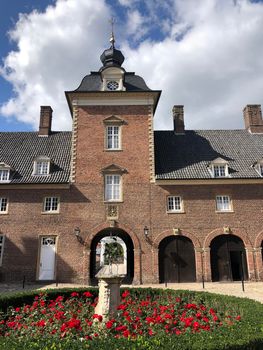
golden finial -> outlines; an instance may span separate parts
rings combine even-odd
[[[114,48],[115,41],[114,30],[114,25],[116,22],[115,18],[114,17],[111,17],[110,21],[109,19],[109,22],[111,26],[111,35],[110,42],[113,48]]]

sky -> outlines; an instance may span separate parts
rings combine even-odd
[[[185,115],[185,124],[187,129],[239,129],[244,127],[242,111],[246,104],[263,104],[263,0],[68,0],[0,0],[0,131],[29,131],[38,129],[40,105],[50,105],[53,110],[53,130],[70,130],[72,121],[65,98],[64,91],[76,89],[84,76],[99,69],[102,65],[99,58],[104,49],[109,48],[110,28],[109,19],[113,16],[116,22],[115,27],[116,47],[121,50],[125,57],[123,67],[143,77],[150,88],[163,91],[155,115],[155,129],[172,129],[172,105],[184,105]]]

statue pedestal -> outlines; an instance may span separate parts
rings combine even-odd
[[[108,266],[104,266],[95,276],[98,280],[99,288],[99,292],[98,303],[95,309],[96,314],[102,315],[104,320],[115,315],[117,310],[117,306],[119,305],[120,301],[120,288],[121,282],[125,275],[119,275],[114,273]]]

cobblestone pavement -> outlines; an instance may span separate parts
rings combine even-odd
[[[263,303],[263,282],[245,282],[244,287],[244,293],[243,291],[241,282],[224,283],[222,282],[206,282],[203,289],[202,283],[170,283],[166,285],[162,284],[156,284],[152,285],[148,284],[134,287],[139,287],[143,288],[147,287],[158,288],[183,289],[198,291],[203,291],[222,294],[232,295],[240,297],[244,297],[256,300]],[[25,284],[24,290],[22,284],[11,284],[0,283],[0,295],[7,292],[18,291],[37,289],[55,288],[72,287],[88,287],[88,285],[74,284],[66,284],[60,283],[57,285],[53,283],[49,284]]]

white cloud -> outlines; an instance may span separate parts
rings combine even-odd
[[[93,69],[98,69],[101,65],[98,59],[101,53],[102,49],[108,38],[106,36],[109,31],[108,19],[110,18],[110,12],[103,0],[96,0],[96,7],[93,0],[59,0],[55,6],[49,6],[44,13],[33,12],[28,15],[21,15],[15,27],[10,33],[10,38],[17,43],[18,49],[9,53],[5,60],[2,72],[7,80],[12,84],[15,92],[15,97],[6,102],[1,108],[1,113],[7,117],[15,115],[18,120],[30,123],[36,128],[39,122],[39,105],[51,105],[54,110],[53,129],[71,128],[71,119],[63,91],[76,89],[82,78]]]
[[[126,58],[124,68],[128,71],[134,71],[144,77],[150,88],[163,90],[155,119],[157,128],[172,128],[171,112],[173,104],[185,104],[186,126],[190,128],[243,128],[242,109],[248,103],[263,103],[262,93],[263,89],[263,3],[252,3],[247,0],[203,0],[196,7],[196,0],[169,0],[162,5],[163,1],[155,1],[152,8],[142,1],[118,0],[128,10],[122,23],[117,20],[117,32],[126,36],[121,42],[117,36],[117,42]],[[30,123],[36,128],[38,125],[39,105],[51,105],[54,110],[54,129],[70,128],[70,118],[63,91],[76,88],[85,74],[100,67],[99,56],[107,45],[109,29],[110,8],[101,0],[96,0],[96,7],[93,0],[59,0],[55,6],[50,6],[45,13],[34,12],[26,16],[22,16],[11,34],[12,39],[17,42],[18,50],[10,53],[6,58],[4,72],[6,79],[13,84],[16,95],[1,108],[1,113],[7,116],[15,115],[20,120]],[[161,41],[152,40],[149,33],[163,29],[167,33],[166,38]],[[142,38],[138,47],[132,49],[128,43],[139,32]],[[142,3],[146,10],[142,12]]]
[[[163,90],[155,121],[157,128],[163,128],[172,127],[171,109],[174,104],[185,104],[186,126],[190,128],[243,128],[242,110],[245,105],[251,103],[263,103],[262,93],[263,89],[263,38],[261,34],[263,30],[263,4],[253,4],[245,0],[237,1],[236,5],[228,0],[211,0],[203,1],[200,6],[194,6],[195,0],[177,0],[174,10],[177,15],[170,37],[159,43],[145,42],[140,45],[138,49],[132,50],[126,45],[125,50],[128,57],[126,64],[127,68],[135,70],[145,78],[151,88]],[[181,36],[181,40],[177,41],[173,38]]]

